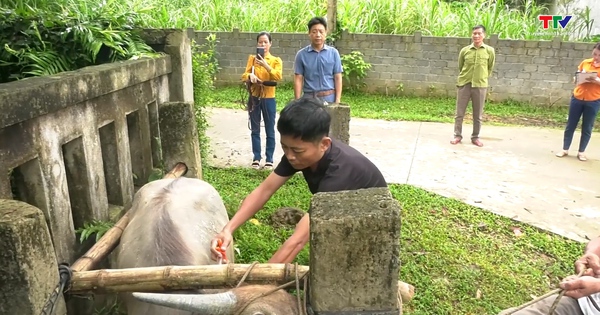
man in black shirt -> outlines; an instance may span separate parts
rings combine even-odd
[[[216,250],[218,240],[222,240],[222,247],[225,251],[231,242],[233,232],[260,210],[275,192],[290,178],[298,171],[302,171],[311,193],[350,190],[378,187],[387,187],[387,183],[378,168],[366,157],[355,149],[335,139],[328,137],[330,126],[331,117],[322,104],[317,99],[307,98],[301,98],[291,102],[281,111],[277,126],[284,155],[276,168],[256,189],[245,198],[237,212],[220,233],[215,236],[211,243],[211,250],[215,260],[222,255]],[[291,263],[309,240],[309,216],[307,212],[297,225],[293,234],[272,257],[268,263]]]

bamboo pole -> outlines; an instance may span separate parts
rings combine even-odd
[[[75,272],[79,272],[91,270],[95,266],[112,252],[119,242],[122,233],[128,224],[129,222],[129,213],[125,213],[121,218],[114,226],[110,229],[81,257],[70,267]],[[174,166],[172,170],[163,176],[163,178],[175,178],[183,176],[188,170],[186,164],[179,162]]]
[[[211,287],[235,286],[242,278],[252,264],[224,264],[222,265],[176,266],[147,267],[120,269],[107,269],[79,272],[74,272],[71,281],[70,292],[74,294],[85,292],[103,293],[124,292],[158,292],[168,290],[184,290]],[[271,283],[280,285],[295,280],[295,266],[290,264],[255,264],[244,281],[249,284],[260,284]],[[308,266],[298,266],[298,273],[300,277],[308,271]]]
[[[169,290],[182,290],[233,287],[241,280],[251,266],[252,267],[243,283],[250,284],[271,284],[280,285],[296,280],[296,267],[292,264],[269,264],[241,264],[186,266],[173,266],[151,267],[119,269],[107,269],[88,271],[74,272],[71,281],[70,294],[77,294],[89,292],[100,294],[119,292],[163,292]],[[399,280],[398,290],[404,304],[408,302],[414,297],[414,287]],[[298,265],[298,276],[301,277],[310,270],[308,266]]]
[[[121,217],[121,219],[111,228],[81,257],[70,267],[75,272],[80,272],[90,270],[99,262],[109,255],[117,245],[123,231],[129,222],[128,212]]]

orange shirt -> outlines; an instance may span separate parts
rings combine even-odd
[[[586,101],[592,101],[600,99],[600,85],[591,82],[587,82],[576,86],[573,93],[575,98]],[[600,67],[594,67],[593,62],[593,58],[589,58],[582,61],[578,68],[579,71],[594,72],[598,72],[598,76],[600,77]]]
[[[269,52],[265,57],[266,62],[272,69],[270,73],[263,67],[259,64],[255,63],[255,55],[249,55],[245,71],[242,75],[242,81],[248,80],[249,75],[252,71],[252,66],[254,66],[254,74],[262,81],[278,81],[282,79],[282,62],[281,58],[273,56]],[[275,98],[275,86],[264,86],[262,95],[258,95],[260,90],[256,89],[253,89],[253,95],[258,97],[267,98]]]

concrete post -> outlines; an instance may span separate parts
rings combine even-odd
[[[192,177],[202,179],[202,174],[200,148],[194,105],[192,103],[178,102],[172,103],[163,103],[159,109],[159,122],[163,161],[166,168],[169,169],[174,166],[177,162],[184,162],[188,167],[188,172],[185,177]]]
[[[0,314],[40,314],[42,308],[58,283],[59,279],[57,261],[47,225],[42,211],[35,207],[19,201],[0,199],[0,266],[0,302]],[[59,297],[54,315],[62,315],[67,314],[63,298]]]
[[[350,107],[346,104],[342,103],[329,104],[326,108],[331,117],[330,136],[343,142],[349,144],[350,133],[349,132],[349,125],[351,117],[350,111]]]
[[[401,311],[401,305],[398,300],[398,281],[400,265],[399,257],[400,221],[400,207],[387,188],[371,188],[352,191],[318,193],[313,196],[310,209],[310,255],[309,302],[315,315],[398,315]]]
[[[170,101],[187,102],[194,102],[193,85],[192,62],[190,35],[189,37],[190,30],[181,30],[177,29],[171,31],[166,37],[166,44],[163,51],[171,56],[172,72],[169,79],[170,93]],[[194,34],[192,29],[190,34]]]

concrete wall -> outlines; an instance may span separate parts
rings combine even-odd
[[[419,31],[412,35],[354,34],[343,32],[336,45],[342,55],[356,50],[361,51],[366,61],[373,65],[366,79],[369,90],[387,93],[396,93],[399,87],[403,87],[403,93],[421,95],[440,95],[454,97],[456,92],[457,58],[459,50],[470,43],[470,38],[436,37],[423,36]],[[571,81],[577,66],[583,59],[591,56],[593,44],[585,43],[563,42],[557,39],[550,41],[499,40],[497,35],[490,35],[486,42],[496,48],[497,58],[496,67],[490,82],[491,86],[490,99],[496,101],[512,99],[540,104],[567,104],[573,88]],[[244,70],[248,55],[254,53],[256,44],[256,33],[234,32],[216,32],[218,41],[217,48],[221,69],[217,79],[220,84],[238,83]],[[284,71],[284,80],[290,82],[293,77],[293,62],[297,50],[309,44],[308,34],[272,33],[273,40],[272,53],[282,58]],[[196,41],[204,42],[209,32],[196,32]]]
[[[198,137],[194,114],[190,41],[188,33],[180,30],[156,30],[146,34],[148,43],[160,49],[166,55],[153,59],[145,59],[90,67],[46,77],[36,77],[0,85],[0,192],[0,199],[21,201],[41,210],[51,238],[49,251],[58,262],[71,264],[88,250],[92,243],[80,244],[75,230],[94,220],[109,220],[109,209],[128,209],[136,189],[147,183],[154,168],[171,168],[178,161],[186,163],[189,169],[187,177],[201,177]],[[6,261],[0,256],[0,265],[22,266],[45,265],[49,275],[56,274],[56,262],[44,261]],[[29,290],[31,303],[40,303],[39,296],[47,296],[51,293],[45,288],[33,286],[23,290]],[[29,231],[16,227],[20,221],[3,222],[3,231]],[[0,292],[25,285],[13,276],[14,282],[3,283]],[[28,234],[19,236],[25,239],[32,237]],[[185,147],[172,145],[184,142]],[[37,304],[30,307],[37,309],[42,306]],[[82,310],[71,314],[86,314]],[[23,273],[36,276],[24,269]]]

